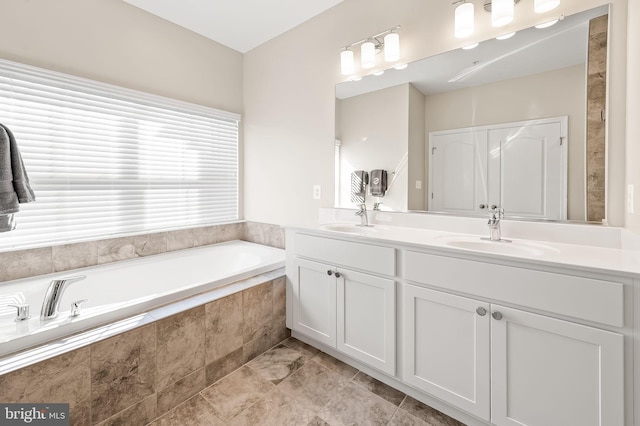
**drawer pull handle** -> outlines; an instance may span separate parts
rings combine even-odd
[[[333,271],[329,270],[327,270],[327,273],[330,277],[333,273]]]
[[[340,278],[341,277],[341,273],[337,272],[336,271],[335,276],[336,278]]]
[[[482,307],[478,307],[476,310],[477,314],[480,316],[485,316],[487,312],[487,310],[486,309]]]
[[[492,317],[496,320],[500,320],[504,317],[503,316],[499,311],[496,311],[492,313]]]

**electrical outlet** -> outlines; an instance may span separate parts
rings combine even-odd
[[[313,188],[313,199],[321,199],[321,186],[319,185],[314,185]]]
[[[634,213],[634,186],[633,184],[629,184],[627,188],[627,213],[632,214]]]

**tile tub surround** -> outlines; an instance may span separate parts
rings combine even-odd
[[[318,425],[333,426],[358,424],[381,425],[448,426],[463,426],[459,422],[350,366],[293,338],[288,338],[220,380],[204,389],[158,418],[150,426],[181,425],[189,426],[204,425],[241,425],[290,426]]]
[[[251,222],[234,223],[125,237],[14,251],[0,252],[0,282],[69,270],[168,252],[188,248],[196,247],[234,240],[242,240],[284,249],[284,230],[277,225]]]
[[[146,424],[166,413],[254,358],[288,337],[284,315],[284,276],[229,294],[223,287],[218,290],[223,297],[96,342],[86,346],[0,376],[0,402],[69,402],[72,425]]]

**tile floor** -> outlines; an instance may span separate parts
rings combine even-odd
[[[398,425],[463,426],[461,423],[384,384],[348,365],[294,338],[289,338],[199,393],[153,422],[149,426],[250,425],[270,426],[301,425],[317,426],[360,425]]]

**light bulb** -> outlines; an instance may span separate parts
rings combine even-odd
[[[560,2],[560,0],[535,0],[534,5],[534,9],[535,13],[544,13],[554,9],[559,6]]]
[[[510,32],[496,37],[497,40],[504,40],[508,39],[512,37],[517,33],[515,32]]]
[[[558,19],[554,19],[556,20],[549,21],[541,24],[535,25],[535,28],[540,29],[542,29],[550,27],[556,24],[559,20]]]
[[[470,50],[475,48],[480,45],[478,44],[480,43],[476,42],[462,47],[463,50]]]
[[[388,33],[384,38],[384,57],[386,62],[394,62],[399,60],[400,54],[399,35],[396,33]]]
[[[375,67],[375,44],[370,41],[366,41],[361,46],[361,66],[366,69]]]
[[[341,61],[341,71],[342,75],[349,75],[353,74],[354,70],[354,58],[353,51],[349,50],[345,50],[340,53]]]
[[[514,15],[514,0],[492,0],[492,15],[491,19],[493,27],[500,27],[504,26],[508,24],[513,21]]]
[[[473,33],[474,29],[474,7],[473,3],[463,3],[456,7],[455,12],[454,35],[457,38],[464,38],[469,36]]]

